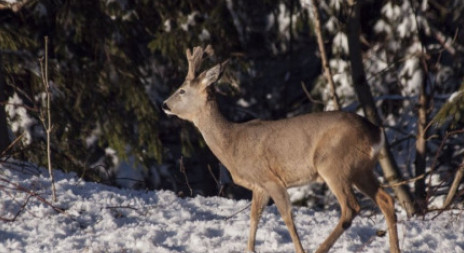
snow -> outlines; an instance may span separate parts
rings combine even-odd
[[[381,12],[384,16],[390,20],[395,21],[399,20],[401,16],[401,8],[397,5],[389,1],[382,7]]]
[[[199,35],[198,36],[201,42],[202,41],[206,41],[210,40],[211,36],[208,30],[207,30],[203,28],[201,34]]]
[[[324,28],[329,32],[333,34],[336,33],[336,29],[339,27],[339,23],[337,18],[334,16],[330,16],[326,23],[325,22]]]
[[[401,85],[403,86],[402,91],[402,95],[406,96],[417,95],[421,86],[423,82],[423,74],[422,69],[420,65],[420,59],[417,57],[411,57],[407,58],[402,68],[399,73]]]
[[[29,115],[24,103],[17,93],[14,93],[8,100],[8,102],[5,107],[5,110],[10,120],[10,124],[12,132],[16,133],[17,132],[22,131],[24,135],[22,139],[25,144],[30,145],[36,133],[33,128],[39,123],[34,118]]]
[[[336,33],[335,37],[333,39],[332,46],[332,50],[334,54],[343,54],[348,55],[349,51],[347,35],[343,32],[339,31],[341,32]]]
[[[377,33],[382,33],[382,32],[386,34],[392,34],[392,29],[390,25],[382,19],[379,19],[374,26],[374,31]]]
[[[399,33],[400,38],[405,38],[417,31],[416,23],[414,19],[414,16],[411,15],[409,18],[404,18],[400,24],[398,25],[397,29],[398,35]]]
[[[463,90],[458,90],[460,91],[457,91],[451,94],[448,100],[448,102],[452,103],[456,101],[455,100],[459,99],[463,94],[464,92]]]
[[[191,13],[187,16],[187,19],[185,23],[180,24],[180,27],[185,31],[189,31],[189,27],[192,27],[196,25],[196,23],[195,18],[200,15],[199,12],[195,11]]]
[[[279,6],[278,16],[277,17],[278,21],[277,26],[278,24],[278,28],[279,34],[285,35],[284,36],[288,39],[290,36],[290,30],[291,19],[295,17],[291,16],[289,11],[286,7],[285,4],[281,3]],[[268,14],[271,15],[273,14]]]
[[[11,219],[19,212],[15,220],[10,222],[0,221],[0,252],[153,252],[162,253],[185,252],[244,252],[247,243],[249,220],[249,200],[233,200],[217,197],[209,197],[179,198],[171,191],[140,191],[116,188],[96,183],[82,181],[75,175],[55,171],[58,201],[52,205],[66,210],[60,213],[54,210],[44,201],[40,201],[32,192],[50,201],[49,180],[45,169],[36,168],[29,164],[14,164],[2,162],[0,166],[0,217]],[[435,218],[436,212],[423,217],[407,219],[404,212],[398,211],[398,230],[402,252],[464,252],[464,226],[463,211],[456,210],[445,212]],[[382,215],[370,208],[356,218],[351,226],[334,245],[331,252],[388,252],[388,237],[376,237],[376,231],[385,229],[385,223]],[[303,207],[293,207],[294,217],[303,245],[308,252],[314,251],[338,222],[339,209],[316,211]],[[286,228],[275,206],[271,205],[265,209],[257,234],[257,252],[295,252]],[[19,191],[17,185],[29,190]]]
[[[330,0],[329,2],[329,6],[335,10],[338,11],[340,11],[342,6],[344,5],[343,0]]]
[[[172,27],[172,21],[170,19],[166,19],[163,24],[164,26],[164,31],[169,33],[170,31],[171,33]]]

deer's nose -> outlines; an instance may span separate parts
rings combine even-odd
[[[163,102],[162,107],[163,111],[164,110],[170,111],[170,109],[166,102]]]

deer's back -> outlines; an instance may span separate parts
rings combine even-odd
[[[368,150],[380,140],[379,128],[356,114],[344,112],[325,112],[308,114],[286,119],[273,121],[262,121],[258,120],[236,125],[235,130],[236,131],[232,154],[234,154],[232,166],[238,168],[244,173],[251,172],[247,177],[273,178],[277,174],[288,187],[305,183],[318,178],[318,169],[332,169],[327,164],[337,166],[346,166],[344,165],[335,165],[336,161],[344,161],[352,164],[365,162],[373,158],[364,153],[359,153],[363,150]],[[348,170],[342,173],[350,173]]]

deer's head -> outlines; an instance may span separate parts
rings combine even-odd
[[[226,62],[218,64],[207,70],[199,74],[197,72],[201,65],[204,53],[211,54],[213,49],[208,45],[204,51],[201,47],[195,47],[193,50],[193,54],[188,48],[186,51],[188,62],[188,73],[184,82],[168,99],[164,101],[162,107],[165,113],[169,115],[174,115],[184,120],[193,121],[201,113],[209,99],[208,88],[211,84],[215,83],[219,78],[226,64]]]

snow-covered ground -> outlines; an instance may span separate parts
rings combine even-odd
[[[215,197],[178,198],[172,191],[140,191],[115,188],[96,183],[84,182],[74,175],[55,172],[58,201],[52,205],[66,211],[56,211],[46,202],[50,200],[49,180],[45,170],[24,166],[0,164],[0,218],[5,219],[16,219],[12,221],[0,221],[0,252],[151,252],[155,253],[180,252],[245,252],[249,222],[249,201],[238,201]],[[464,252],[464,211],[448,211],[433,219],[436,213],[432,213],[424,217],[408,219],[403,212],[398,211],[400,246],[404,252]],[[352,225],[335,244],[331,252],[388,252],[388,238],[376,236],[376,230],[384,230],[386,226],[382,215],[366,211],[355,219]],[[317,211],[302,207],[295,207],[294,211],[297,227],[305,249],[309,252],[314,252],[338,221],[339,210]],[[257,234],[257,252],[295,252],[287,230],[274,205],[265,209]],[[36,193],[46,200],[40,200]]]

